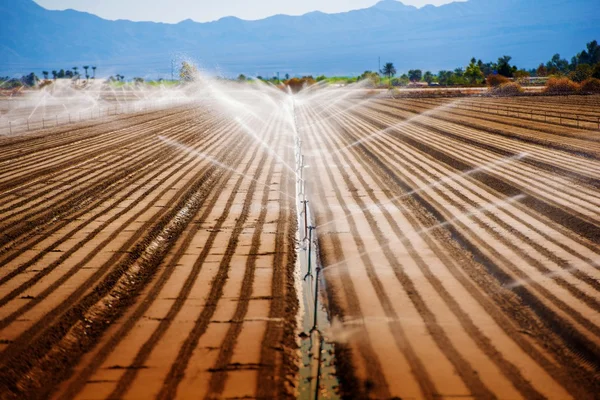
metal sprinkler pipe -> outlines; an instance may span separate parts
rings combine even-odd
[[[303,200],[302,202],[304,206],[303,208],[305,209],[303,210],[304,216],[304,227],[305,235],[303,239],[304,240],[306,240],[308,232],[307,233],[308,229],[307,222],[308,222],[307,213],[307,204],[310,202],[307,200]]]
[[[307,257],[308,271],[304,278],[306,280],[307,277],[312,276],[311,266],[312,266],[311,260],[312,246],[312,231],[317,228],[311,226],[309,227],[308,228],[309,232],[308,233],[308,250]]]
[[[318,265],[316,271],[315,285],[314,300],[314,317],[313,326],[311,330],[311,332],[318,329],[317,325],[318,323],[317,319],[318,313],[317,314],[318,309],[319,287],[319,277],[321,269]]]

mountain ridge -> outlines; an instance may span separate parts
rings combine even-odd
[[[583,0],[575,3],[567,0],[472,0],[433,7],[416,8],[391,0],[384,0],[368,8],[332,14],[313,12],[299,16],[277,15],[253,21],[230,17],[203,23],[187,20],[175,24],[121,20],[110,21],[88,13],[72,10],[56,11],[46,10],[31,0],[19,0],[9,6],[0,3],[0,74],[16,74],[45,69],[67,68],[71,65],[95,64],[102,75],[117,73],[155,78],[170,76],[171,60],[191,59],[207,69],[231,76],[241,73],[248,75],[294,74],[357,74],[366,69],[376,69],[378,55],[382,62],[393,61],[399,70],[418,68],[436,70],[464,66],[472,56],[486,60],[494,60],[504,54],[510,54],[519,65],[531,67],[558,52],[569,57],[582,49],[587,41],[600,38],[600,29],[590,16],[600,10],[597,0]]]

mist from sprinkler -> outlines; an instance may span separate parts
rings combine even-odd
[[[290,171],[296,176],[298,175],[295,169],[283,160],[283,158],[272,149],[270,145],[265,142],[255,131],[242,121],[239,117],[235,117],[235,120],[242,129],[245,132],[254,138],[256,142],[258,142],[268,153],[274,157],[286,167]]]
[[[24,121],[40,121],[45,118],[51,118],[66,115],[73,115],[77,121],[80,116],[91,117],[97,115],[101,115],[101,111],[118,107],[120,112],[136,111],[154,106],[170,106],[174,103],[180,104],[191,101],[181,87],[167,88],[163,85],[156,87],[151,87],[147,85],[130,85],[116,89],[110,84],[106,83],[105,79],[98,78],[85,81],[81,84],[69,79],[60,79],[53,81],[51,85],[46,86],[36,91],[29,91],[25,94],[10,98],[10,109],[0,115],[0,129],[6,125]],[[127,110],[123,109],[127,105]]]
[[[412,238],[452,224],[457,221],[474,216],[486,211],[490,211],[522,200],[527,197],[524,193],[504,199],[483,205],[453,218],[424,229],[413,232],[411,234],[389,240],[388,242],[375,248],[364,251],[350,258],[342,260],[336,263],[323,267],[320,272],[323,272],[340,267],[348,263],[348,261],[379,251],[392,245],[406,242]]]
[[[168,145],[179,149],[184,151],[187,153],[206,160],[212,164],[220,168],[224,169],[251,180],[264,187],[267,187],[272,189],[272,185],[262,183],[248,174],[245,174],[232,167],[225,164],[207,154],[187,146],[169,138],[159,135],[158,139],[162,141]],[[276,191],[292,200],[296,200],[296,198],[280,190]]]
[[[457,99],[428,110],[422,113],[417,114],[409,118],[372,133],[366,136],[334,151],[333,154],[335,154],[345,150],[376,139],[381,136],[387,134],[391,131],[396,130],[404,126],[409,125],[413,122],[453,107],[462,101],[461,99]]]
[[[457,180],[458,179],[474,174],[481,171],[490,171],[501,165],[520,160],[528,156],[528,153],[522,153],[517,155],[500,159],[459,173],[446,176],[432,183],[415,189],[379,203],[370,205],[366,207],[347,213],[343,216],[330,221],[323,222],[316,227],[320,229],[333,223],[342,218],[354,215],[372,209],[379,209],[382,207],[413,195]]]

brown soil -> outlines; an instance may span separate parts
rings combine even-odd
[[[117,117],[103,123],[91,122],[0,140],[0,288],[0,398],[190,398],[293,397],[296,365],[295,327],[297,304],[293,275],[295,262],[293,184],[292,173],[223,115],[192,107]],[[290,162],[293,138],[279,135],[280,119],[274,117],[267,127],[257,127],[262,137]],[[181,151],[181,145],[208,155],[240,172],[221,168],[192,152]]]
[[[470,107],[447,107],[451,100],[378,100],[359,105],[351,101],[326,108],[326,112],[307,106],[298,111],[300,132],[304,137],[315,211],[328,290],[331,313],[342,320],[345,330],[337,354],[343,397],[404,398],[470,397],[475,398],[594,398],[600,390],[600,270],[600,210],[598,132],[591,127],[565,127],[529,118],[525,106],[563,110],[563,103],[578,112],[581,106],[566,97],[561,104],[554,98],[469,100],[485,108],[488,101],[500,106],[521,107],[522,116],[504,116]],[[597,115],[592,106],[587,113]]]
[[[600,391],[600,153],[598,97],[566,97],[375,99],[346,99],[318,108],[306,101],[295,110],[306,161],[307,192],[316,221],[329,312],[342,398],[411,398],[594,399]],[[282,159],[271,155],[233,120],[211,108],[190,106],[93,120],[0,139],[0,398],[106,399],[111,398],[295,398],[297,375],[296,315],[299,305],[295,282],[295,232],[294,175],[280,160],[292,165],[294,139],[276,110],[265,125],[252,126]],[[199,154],[207,154],[233,169],[221,168]]]

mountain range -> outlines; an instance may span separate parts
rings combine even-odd
[[[489,62],[503,55],[510,55],[518,66],[530,68],[548,60],[555,52],[569,58],[585,48],[587,42],[600,38],[600,0],[474,0],[420,8],[405,5],[395,0],[384,0],[369,8],[334,14],[313,12],[300,16],[277,15],[257,21],[246,21],[231,16],[212,22],[202,23],[186,20],[176,24],[106,20],[88,13],[71,10],[53,11],[42,8],[32,0],[5,0],[0,5],[0,75],[12,75],[86,65],[97,65],[100,77],[120,73],[127,77],[168,78],[182,60],[190,60],[210,72],[226,76],[234,76],[238,74],[271,76],[277,73],[294,75],[317,74],[357,75],[365,70],[377,70],[379,56],[382,64],[391,60],[399,71],[417,68],[434,71],[464,66],[472,56]]]

